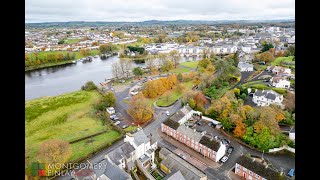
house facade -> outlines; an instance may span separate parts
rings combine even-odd
[[[119,167],[119,168],[124,170],[128,172],[133,169],[134,166],[136,161],[141,161],[137,163],[142,163],[142,166],[147,168],[148,169],[156,167],[154,160],[155,155],[154,152],[157,148],[157,142],[152,142],[144,133],[142,129],[139,129],[136,133],[132,134],[131,133],[127,133],[125,138],[124,139],[125,143],[120,146],[107,154],[105,157],[107,159],[111,162]]]
[[[284,88],[289,89],[290,87],[290,81],[289,81],[282,77],[272,77],[269,82],[270,82],[270,85],[277,88]]]
[[[184,144],[203,155],[205,157],[209,158],[214,161],[217,162],[224,156],[226,150],[226,146],[212,137],[209,137],[199,132],[184,125],[180,125],[180,124],[170,119],[168,119],[168,120],[161,124],[161,131],[169,136],[173,137],[176,140]]]
[[[284,95],[281,95],[272,90],[256,90],[256,91],[253,95],[252,101],[259,106],[269,106],[271,104],[275,104],[281,106],[282,106],[283,96]]]
[[[235,169],[235,174],[239,176],[244,179],[251,180],[265,180],[288,179],[286,176],[282,175],[277,171],[276,170],[269,167],[261,161],[258,159],[253,158],[242,155],[236,160]]]
[[[278,75],[282,75],[285,74],[290,75],[291,73],[291,69],[289,68],[287,68],[279,66],[268,66],[267,69],[267,71],[271,72]]]

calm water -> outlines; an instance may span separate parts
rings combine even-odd
[[[53,96],[68,92],[79,90],[87,81],[92,81],[97,84],[101,82],[104,82],[106,78],[112,78],[112,71],[111,64],[120,60],[117,56],[113,56],[106,59],[107,60],[102,60],[99,58],[94,58],[92,62],[83,63],[79,62],[75,64],[71,64],[57,67],[53,67],[34,71],[25,73],[25,100],[28,100],[44,96]],[[182,58],[181,62],[188,60],[195,60],[200,58]],[[145,66],[145,64],[134,64],[134,66]]]

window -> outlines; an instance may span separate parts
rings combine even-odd
[[[257,174],[256,173],[256,178],[260,178],[261,177]]]
[[[246,171],[248,170],[244,167],[243,166],[243,171],[247,172]]]
[[[211,156],[210,152],[208,155],[209,159]]]
[[[266,180],[268,179],[262,178],[262,180]]]
[[[248,172],[250,173],[248,174],[253,175],[253,172],[251,171]]]
[[[202,151],[201,147],[199,150],[200,154]]]

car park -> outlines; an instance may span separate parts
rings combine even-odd
[[[116,121],[114,125],[119,125],[120,123],[120,121]]]
[[[233,152],[234,148],[233,147],[229,147],[227,150],[227,153],[230,154]]]
[[[222,163],[225,163],[228,159],[228,157],[227,156],[223,156],[221,160]]]

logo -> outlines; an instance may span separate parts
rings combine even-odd
[[[44,163],[33,162],[32,165],[32,176],[47,176],[47,172],[46,169],[47,165],[48,164]]]

